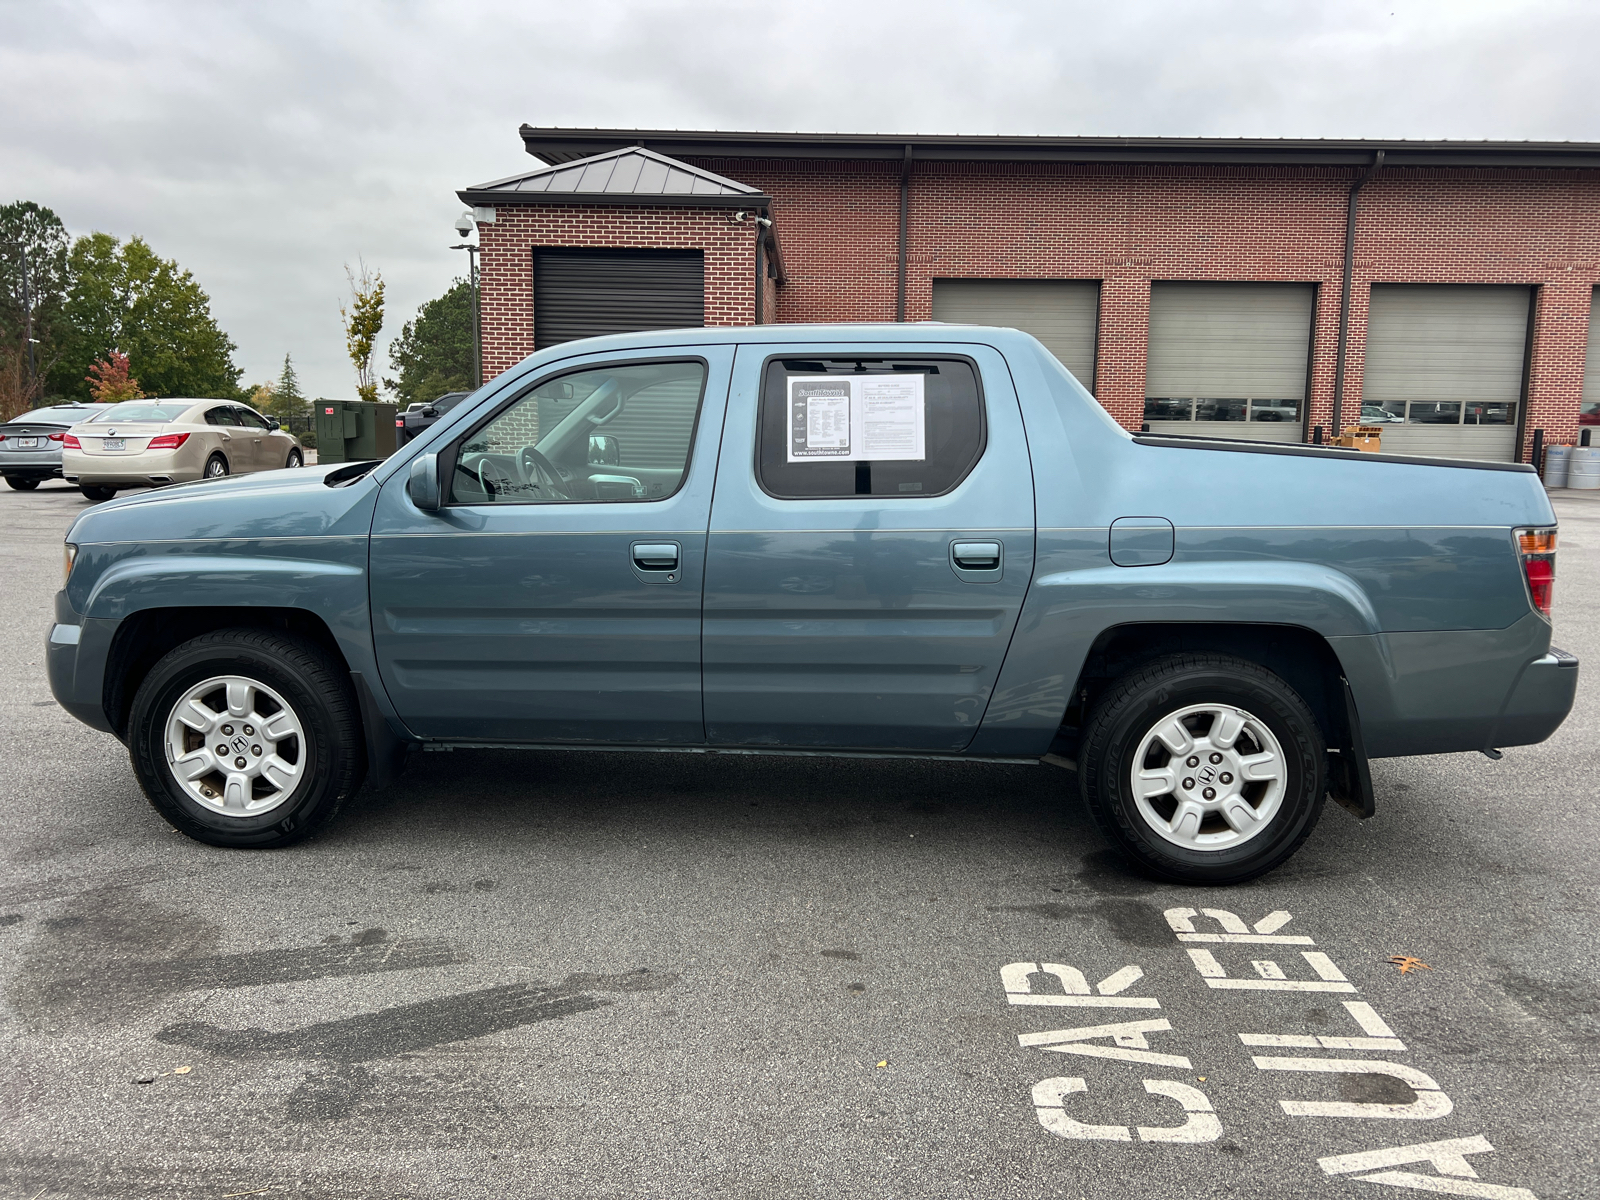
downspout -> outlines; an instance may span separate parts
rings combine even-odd
[[[909,181],[913,149],[912,145],[905,145],[899,187],[898,265],[895,322],[904,322],[906,318],[908,219],[909,207]]]
[[[755,306],[754,325],[763,325],[764,307],[765,255],[766,228],[758,224],[755,249]]]
[[[1332,437],[1342,437],[1342,426],[1349,315],[1359,191],[1381,170],[1386,152],[1378,149],[1371,165],[1354,183],[1349,190],[1342,276],[1342,282],[1332,414]]]

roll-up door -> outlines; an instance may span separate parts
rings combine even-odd
[[[1591,304],[1586,364],[1579,420],[1581,426],[1600,425],[1600,288],[1591,292]]]
[[[1371,292],[1360,422],[1383,426],[1381,449],[1387,453],[1508,461],[1514,457],[1519,405],[1521,401],[1531,292],[1528,286],[1373,284]],[[1356,414],[1346,414],[1345,424],[1355,423]]]
[[[704,325],[704,257],[700,250],[549,249],[533,251],[535,349],[542,349],[571,340],[607,334]]]
[[[1152,284],[1144,417],[1152,432],[1283,442],[1302,441],[1309,352],[1315,292],[1310,284],[1174,282]]]
[[[932,316],[937,321],[1018,328],[1035,336],[1091,393],[1094,389],[1099,283],[1091,281],[1027,280],[934,280],[932,286]]]

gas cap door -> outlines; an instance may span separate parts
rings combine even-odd
[[[1174,527],[1170,521],[1159,517],[1134,516],[1115,519],[1110,527],[1109,538],[1109,555],[1114,564],[1124,567],[1134,567],[1160,565],[1170,561],[1174,553],[1175,540]]]

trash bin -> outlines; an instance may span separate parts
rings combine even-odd
[[[382,459],[396,450],[396,406],[388,403],[320,399],[314,403],[318,458],[319,464]]]
[[[1564,445],[1549,445],[1545,447],[1544,482],[1546,488],[1566,488],[1568,484],[1568,474],[1570,457],[1572,448]]]
[[[1569,457],[1568,474],[1568,487],[1575,490],[1600,490],[1600,448],[1579,447],[1573,449]]]

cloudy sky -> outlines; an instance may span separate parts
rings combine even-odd
[[[0,0],[0,202],[29,198],[56,210],[73,233],[139,234],[198,276],[250,382],[270,378],[291,351],[310,394],[354,395],[339,324],[345,265],[363,258],[389,282],[389,334],[464,268],[464,253],[451,251],[458,188],[524,168],[517,125],[879,132],[1600,140],[1594,50],[1600,43],[1600,4],[1483,2],[1476,0],[1165,0],[1011,2],[820,0],[786,3],[360,0],[164,3],[153,0]]]

